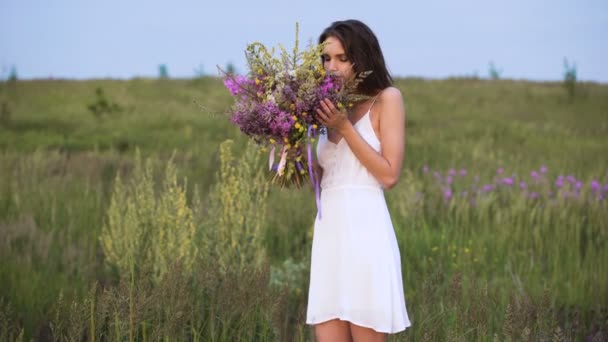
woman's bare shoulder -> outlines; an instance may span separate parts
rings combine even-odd
[[[393,103],[397,102],[398,103],[403,101],[403,97],[400,89],[393,86],[391,86],[382,90],[379,97],[379,100],[386,103]]]

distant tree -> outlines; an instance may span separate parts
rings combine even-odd
[[[576,64],[574,62],[571,66],[568,62],[566,58],[564,58],[564,79],[563,83],[566,90],[570,99],[573,99],[575,95],[575,90],[576,86],[577,76]]]
[[[164,79],[169,78],[168,69],[166,65],[167,64],[160,64],[159,67],[159,78],[163,78]]]
[[[199,64],[199,67],[194,69],[195,77],[200,78],[204,77],[205,75],[203,64]]]
[[[234,74],[236,73],[236,69],[233,63],[232,62],[228,62],[226,68],[226,73],[229,74]]]
[[[17,73],[16,67],[13,65],[11,68],[11,70],[8,77],[8,81],[13,82],[17,81],[18,78]]]
[[[491,79],[496,80],[500,79],[500,76],[502,72],[502,69],[500,70],[497,69],[492,60],[489,65],[489,75]]]

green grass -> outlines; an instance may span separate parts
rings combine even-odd
[[[0,103],[6,103],[9,113],[0,120],[0,323],[0,339],[41,338],[50,334],[57,338],[159,339],[238,340],[313,340],[312,330],[304,324],[312,226],[316,209],[311,189],[298,191],[270,190],[263,234],[267,265],[260,270],[235,274],[217,272],[217,260],[200,260],[189,279],[175,270],[155,285],[144,272],[132,279],[107,263],[98,240],[110,202],[114,177],[119,170],[129,177],[133,170],[136,147],[154,161],[158,172],[174,152],[179,177],[188,179],[188,197],[191,202],[195,183],[200,188],[204,206],[210,206],[208,195],[218,181],[219,145],[227,139],[235,139],[234,154],[244,153],[247,141],[223,114],[233,101],[219,79],[170,80],[153,79],[68,81],[44,80],[0,83]],[[403,91],[407,114],[407,142],[405,164],[400,184],[386,193],[400,249],[406,298],[413,327],[390,340],[425,340],[552,339],[578,340],[601,331],[608,335],[606,317],[608,298],[608,223],[607,201],[528,201],[516,191],[499,191],[472,205],[462,198],[446,204],[439,185],[421,167],[446,174],[449,168],[468,170],[467,177],[454,183],[455,192],[469,189],[477,175],[481,184],[493,182],[498,167],[520,179],[529,179],[530,172],[546,165],[548,183],[540,188],[549,191],[557,175],[572,175],[585,182],[585,195],[592,179],[608,184],[608,85],[577,83],[577,96],[571,100],[561,83],[539,83],[509,80],[449,79],[444,80],[398,79],[395,85]],[[106,97],[124,110],[97,118],[86,107],[96,101],[95,88],[102,87]],[[267,286],[271,279],[280,286]]]

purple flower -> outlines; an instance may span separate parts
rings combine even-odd
[[[567,178],[568,182],[573,183],[577,182],[576,181],[576,178],[572,175],[568,175]]]
[[[513,185],[513,183],[514,183],[512,178],[507,178],[509,177],[502,179],[502,183],[511,186],[509,185]]]
[[[543,175],[544,174],[547,172],[547,167],[543,165],[542,167],[541,165],[540,171]]]
[[[453,179],[452,175],[450,175],[446,177],[446,181],[448,185],[452,184],[453,180]]]
[[[558,178],[555,183],[555,185],[559,188],[563,187],[564,183],[563,177],[560,176],[561,178],[558,177]]]
[[[497,174],[502,174],[504,171],[504,169],[502,168],[498,168],[497,170]]]
[[[539,177],[539,175],[536,171],[532,171],[531,173],[531,177],[533,177],[536,181]]]
[[[239,75],[235,76],[237,77],[229,78],[225,79],[224,82],[225,87],[228,89],[233,96],[237,95],[245,90],[248,84],[248,80],[245,76]]]
[[[451,176],[455,175],[456,173],[457,172],[453,169],[450,169],[448,174]]]
[[[592,180],[591,185],[592,192],[594,192],[598,191],[600,187],[600,183],[596,180]]]
[[[581,189],[583,184],[582,183],[581,181],[577,181],[575,185],[576,190],[580,190]]]
[[[520,182],[520,187],[521,189],[525,189],[527,188],[527,184],[523,181]]]
[[[424,165],[423,168],[423,173],[428,173],[429,169],[427,165]]]
[[[484,192],[491,191],[493,189],[493,185],[489,184],[485,184],[487,185],[484,185],[482,189]]]
[[[464,177],[465,176],[467,175],[467,170],[465,169],[461,169],[460,172],[460,176]]]
[[[449,187],[448,189],[445,189],[443,193],[445,199],[448,200],[452,197],[452,191]]]

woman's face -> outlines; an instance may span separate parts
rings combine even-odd
[[[340,40],[333,36],[328,36],[325,41],[327,43],[324,47],[322,57],[324,67],[327,73],[332,73],[337,75],[343,79],[349,79],[353,74],[353,64],[348,58],[340,41]]]

